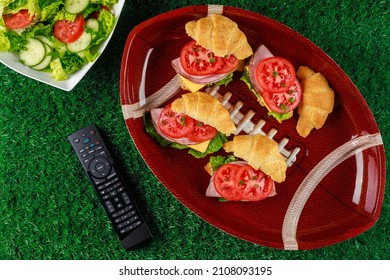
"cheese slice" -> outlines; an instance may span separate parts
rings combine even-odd
[[[207,140],[207,141],[196,144],[190,145],[186,145],[189,147],[202,153],[203,153],[207,150],[207,146],[208,147],[211,140]]]
[[[180,79],[180,85],[183,89],[188,90],[189,90],[193,93],[198,91],[206,85],[204,84],[198,84],[194,83],[191,81],[185,78],[180,75],[178,75]]]

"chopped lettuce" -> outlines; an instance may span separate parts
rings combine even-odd
[[[227,141],[227,137],[223,134],[218,132],[216,136],[211,140],[207,149],[204,153],[195,150],[188,147],[188,146],[168,141],[160,136],[155,129],[152,122],[152,118],[150,113],[145,113],[143,117],[144,125],[146,132],[159,144],[163,147],[169,147],[179,149],[189,149],[188,153],[192,155],[197,158],[202,158],[211,153],[213,153],[221,149],[222,145]]]

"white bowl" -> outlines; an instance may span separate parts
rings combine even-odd
[[[116,20],[115,25],[113,30],[107,39],[98,46],[99,56],[92,62],[85,65],[81,69],[74,73],[69,76],[67,80],[59,81],[52,78],[50,73],[39,71],[37,71],[22,64],[18,61],[18,57],[15,53],[7,52],[0,52],[0,62],[6,66],[23,75],[52,86],[66,91],[71,91],[79,82],[89,70],[97,60],[103,52],[110,40],[112,36],[124,5],[125,0],[119,0],[117,4],[114,5],[113,9]]]

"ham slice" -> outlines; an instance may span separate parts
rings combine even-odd
[[[185,71],[181,64],[180,59],[181,58],[174,59],[171,63],[176,72],[183,77],[197,84],[210,84],[215,83],[224,79],[229,73],[218,74],[212,75],[192,75]]]
[[[260,62],[265,59],[274,56],[264,45],[260,45],[252,57],[249,64],[248,70],[251,83],[254,88],[258,93],[262,93],[262,89],[257,82],[256,75],[256,70]]]

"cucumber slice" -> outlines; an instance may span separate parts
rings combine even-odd
[[[54,43],[53,42],[49,40],[50,39],[42,35],[37,35],[33,37],[39,40],[43,43],[49,45],[47,46],[53,47],[54,45]]]
[[[45,58],[38,64],[34,66],[32,66],[32,69],[37,70],[42,70],[48,67],[52,59],[52,55],[50,54],[52,50],[50,46],[44,43],[45,51]]]
[[[91,29],[96,32],[98,32],[99,28],[99,24],[98,20],[94,19],[95,18],[92,18],[85,20],[85,25],[86,27]]]
[[[67,49],[71,52],[76,53],[83,51],[88,48],[92,40],[92,35],[84,31],[80,37],[75,41],[71,43],[66,44]]]
[[[43,43],[39,40],[34,38],[30,38],[26,46],[26,49],[24,50],[19,51],[19,57],[22,63],[27,66],[33,66],[37,65],[41,62],[42,62],[45,57],[46,52],[45,51],[45,47]]]
[[[88,6],[89,2],[89,0],[65,0],[64,5],[65,11],[71,14],[76,14],[80,13]]]

